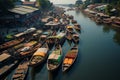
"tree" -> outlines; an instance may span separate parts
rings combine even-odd
[[[3,13],[8,11],[8,9],[10,9],[14,7],[14,0],[0,0],[0,11],[3,12]]]
[[[50,8],[51,4],[52,5],[49,0],[37,0],[38,4],[40,8],[45,9]]]
[[[111,5],[107,5],[105,12],[106,14],[111,15],[111,11],[113,8],[113,6]]]
[[[83,4],[82,0],[77,0],[75,4],[76,6],[80,6],[80,4]]]

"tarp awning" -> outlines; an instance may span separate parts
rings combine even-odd
[[[1,62],[9,58],[10,56],[11,58],[11,55],[4,53],[0,55],[0,62]]]

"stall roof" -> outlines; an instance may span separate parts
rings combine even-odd
[[[15,8],[8,10],[11,12],[23,15],[29,13],[33,12],[39,9],[36,8],[27,6],[16,6]]]
[[[38,8],[36,8],[29,6],[21,6],[24,8],[34,10],[38,10]]]
[[[18,37],[19,37],[25,34],[22,32],[20,33],[19,33],[13,36]]]
[[[60,24],[58,21],[58,23],[51,21],[47,23],[44,25],[49,26],[56,26]]]
[[[12,10],[8,10],[11,12],[23,15],[28,13],[29,12],[17,10],[15,9],[10,9]]]
[[[0,55],[0,62],[1,62],[9,58],[10,56],[11,58],[11,55],[4,53]]]

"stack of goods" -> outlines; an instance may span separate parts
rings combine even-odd
[[[73,59],[67,58],[65,58],[64,63],[65,64],[72,64],[73,63]]]
[[[25,44],[24,46],[28,47],[26,46],[32,46],[36,44],[38,42],[36,41],[32,41],[30,42]]]
[[[56,64],[58,64],[59,63],[61,59],[61,55],[59,54],[60,52],[60,50],[55,50],[57,51],[53,51],[53,52],[49,57],[48,59],[51,60],[51,63]]]
[[[34,56],[32,60],[32,63],[36,63],[40,61],[42,59],[44,58],[42,57],[45,57],[48,50],[46,49],[48,48],[39,48],[34,54]]]
[[[76,54],[77,54],[75,50],[71,50],[73,51],[69,51],[66,55],[65,59],[63,63],[66,64],[72,64],[74,59],[76,58]]]

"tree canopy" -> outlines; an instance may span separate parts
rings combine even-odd
[[[9,9],[14,7],[14,1],[16,0],[0,0],[0,10],[1,12],[5,12]]]
[[[80,6],[78,5],[83,4],[82,0],[77,0],[75,4],[76,6]]]
[[[39,7],[43,9],[47,9],[48,8],[52,5],[49,0],[37,0]]]

